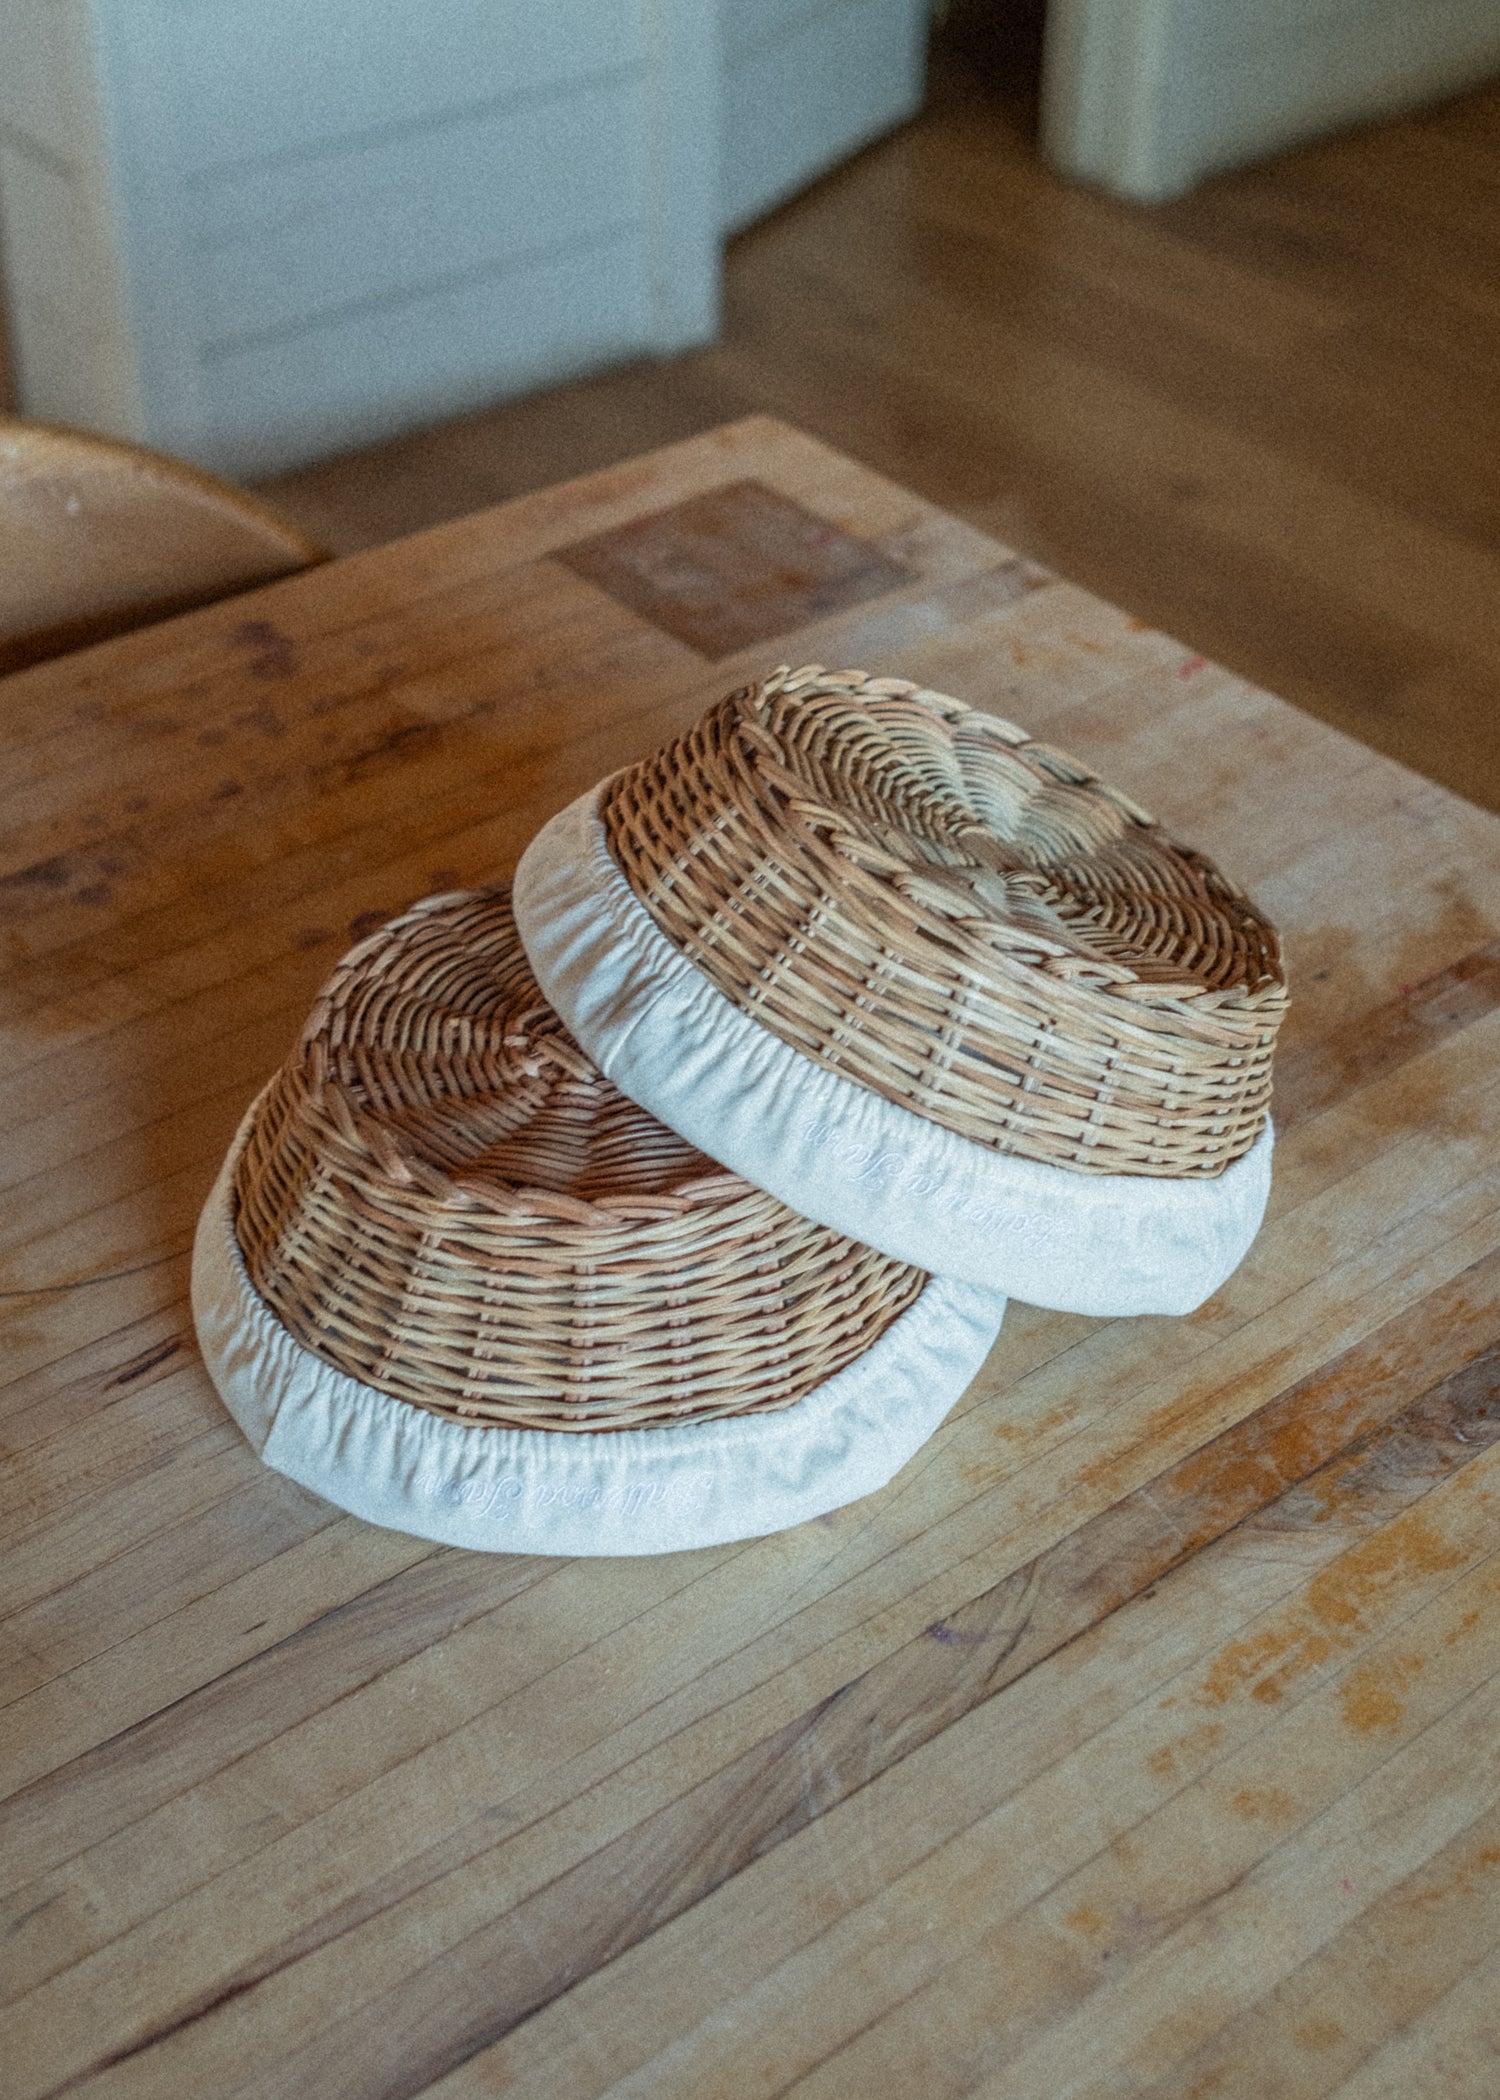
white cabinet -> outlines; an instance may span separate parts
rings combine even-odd
[[[699,0],[62,0],[0,0],[0,197],[10,334],[23,412],[126,434],[241,477],[263,474],[635,354],[671,351],[710,338],[716,325],[720,238],[718,56],[714,11]]]
[[[707,341],[716,329],[721,238],[914,109],[921,96],[926,0],[0,0],[0,232],[11,343],[23,413],[128,435],[242,478],[260,475],[614,362]]]
[[[722,123],[721,190],[725,228],[733,230],[746,225],[851,152],[915,113],[923,96],[929,0],[722,0]]]

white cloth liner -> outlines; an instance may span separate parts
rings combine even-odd
[[[599,812],[605,782],[553,817],[525,850],[514,879],[513,906],[521,938],[543,992],[608,1078],[680,1135],[813,1220],[923,1269],[1047,1307],[1099,1316],[1190,1313],[1238,1267],[1260,1226],[1269,1190],[1273,1139],[1270,1122],[1250,1151],[1215,1180],[1090,1174],[1003,1155],[971,1141],[806,1058],[736,1007],[667,940],[632,891],[612,857]]]
[[[227,1407],[265,1463],[342,1508],[379,1525],[477,1550],[556,1555],[634,1555],[709,1546],[782,1530],[878,1490],[928,1440],[978,1371],[999,1330],[1006,1301],[996,1293],[935,1278],[859,1359],[791,1407],[763,1415],[669,1428],[576,1433],[463,1426],[389,1397],[326,1364],[292,1337],[252,1286],[233,1228],[233,1173],[256,1110],[243,1122],[200,1219],[193,1258],[192,1303],[205,1365]]]

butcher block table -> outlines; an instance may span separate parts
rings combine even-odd
[[[720,2100],[755,2095],[1211,2100],[1496,2100],[1500,2055],[1500,823],[785,427],[758,418],[0,682],[4,840],[4,1648],[0,2085],[9,2100],[42,2094]],[[881,1494],[785,1535],[672,1557],[572,1562],[471,1554],[370,1527],[261,1467],[215,1397],[197,1356],[186,1297],[192,1226],[232,1131],[343,948],[416,896],[506,876],[537,825],[600,775],[650,750],[732,685],[783,660],[901,673],[1006,715],[1089,762],[1235,873],[1286,931],[1294,996],[1276,1080],[1277,1169],[1268,1220],[1243,1270],[1195,1316],[1100,1322],[1013,1305],[987,1367],[932,1441]]]

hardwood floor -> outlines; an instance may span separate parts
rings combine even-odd
[[[374,543],[762,408],[801,425],[1331,722],[1496,810],[1500,798],[1500,86],[1216,180],[1181,202],[1146,210],[1070,187],[1041,168],[1031,144],[1034,73],[942,49],[924,115],[737,240],[729,250],[724,337],[715,347],[552,391],[276,481],[269,492],[305,528],[342,550]]]

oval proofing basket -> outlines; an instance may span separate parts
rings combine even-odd
[[[1077,762],[1000,719],[905,681],[811,667],[733,693],[657,755],[619,774],[554,818],[523,855],[514,896],[521,933],[543,989],[601,1069],[671,1127],[821,1222],[925,1268],[1060,1308],[1101,1313],[1190,1311],[1233,1271],[1259,1226],[1269,1184],[1271,1054],[1287,998],[1276,931],[1206,856],[1174,841],[1140,809]]]
[[[985,1357],[1005,1305],[996,1293],[943,1282],[808,1221],[665,1129],[600,1075],[541,996],[519,944],[507,894],[500,890],[428,899],[353,950],[321,994],[296,1051],[248,1113],[199,1225],[193,1303],[206,1362],[226,1404],[269,1464],[371,1521],[460,1544],[513,1551],[633,1553],[722,1542],[795,1524],[881,1486],[930,1435]]]

